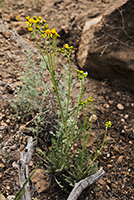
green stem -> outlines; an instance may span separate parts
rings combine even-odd
[[[63,164],[65,160],[67,155],[68,155],[69,144],[68,131],[67,133],[66,121],[64,116],[63,109],[61,103],[61,101],[59,95],[58,90],[55,79],[53,70],[51,73],[52,82],[54,87],[54,88],[57,98],[61,113],[62,119],[64,125],[65,133],[67,141],[67,145],[64,157],[63,158],[63,162],[62,162]]]
[[[71,137],[74,135],[75,128],[78,116],[79,109],[80,105],[81,97],[82,99],[83,87],[83,80],[81,80],[81,89],[79,98],[78,103],[78,104],[75,117],[74,123],[74,127],[72,132]]]
[[[91,133],[93,122],[93,117],[94,113],[92,105],[91,104],[92,115],[91,122],[90,129],[87,136],[86,140],[85,149],[86,149],[89,138]]]
[[[34,34],[34,37],[37,45],[42,56],[48,70],[50,71],[50,69],[46,60],[40,47],[36,37],[36,34]]]
[[[104,137],[103,142],[99,151],[95,157],[90,165],[87,169],[84,174],[86,174],[90,169],[93,164],[99,155],[101,151],[104,146],[105,141],[107,133],[108,127],[106,127],[105,133]]]
[[[52,69],[49,55],[46,42],[45,38],[43,38],[44,44],[45,44],[45,48],[47,55],[49,66],[50,71],[49,69],[50,72]]]
[[[50,56],[50,65],[52,70],[53,68],[53,64],[52,59],[53,61],[52,54],[52,48],[50,40],[50,37],[49,40],[49,44]]]
[[[81,169],[82,167],[83,159],[84,155],[85,145],[84,147],[85,141],[85,128],[87,120],[86,115],[86,110],[83,108],[85,116],[84,123],[84,128],[83,137],[82,150],[82,154],[81,165]]]
[[[69,66],[69,72],[68,85],[68,96],[67,103],[66,116],[66,121],[68,117],[68,115],[69,101],[70,97],[70,88],[71,82],[70,84],[71,76],[71,62],[69,57],[68,56]]]

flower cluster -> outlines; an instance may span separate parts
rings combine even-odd
[[[80,104],[81,108],[83,108],[87,107],[87,101],[85,101],[81,100],[79,106]]]
[[[90,96],[87,100],[89,103],[92,102],[93,102],[92,96],[91,98]]]
[[[42,20],[42,17],[40,16],[36,17],[35,15],[33,18],[31,18],[28,16],[26,17],[27,21],[25,22],[27,25],[27,29],[31,32],[32,32],[34,28],[33,28],[35,24],[35,30],[41,31],[40,32],[42,37],[45,38],[47,35],[49,39],[50,38],[56,39],[58,35],[59,38],[61,36],[56,32],[55,28],[50,29],[52,30],[48,29],[48,24],[44,24],[46,23],[46,20]]]
[[[105,124],[106,128],[113,126],[112,125],[110,120],[109,122],[105,122],[107,123]]]
[[[86,71],[85,73],[81,70],[77,70],[77,79],[83,79],[87,77],[88,73]]]
[[[87,104],[91,105],[92,101],[93,103],[92,97],[90,97],[86,100],[88,101],[85,101],[81,100],[79,104],[81,107],[82,108],[88,107],[87,106]]]
[[[65,44],[65,48],[62,48],[58,50],[60,52],[68,56],[69,56],[73,48],[73,46],[68,47],[70,46],[67,44]]]

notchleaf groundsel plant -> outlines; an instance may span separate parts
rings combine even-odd
[[[42,20],[42,16],[30,18],[28,15],[26,19],[27,28],[32,36],[35,40],[47,69],[51,76],[53,91],[55,96],[57,100],[59,110],[57,110],[58,115],[56,128],[56,132],[51,132],[52,136],[52,144],[47,153],[41,149],[37,149],[38,153],[44,157],[45,162],[46,172],[50,174],[61,187],[67,182],[72,186],[77,182],[95,173],[98,168],[96,160],[102,149],[104,147],[107,133],[109,127],[111,127],[111,122],[106,122],[106,128],[103,141],[101,147],[92,155],[90,155],[87,146],[90,136],[92,128],[94,109],[92,96],[83,101],[83,94],[85,93],[84,86],[88,73],[81,70],[77,70],[77,81],[79,81],[81,86],[80,91],[77,98],[77,103],[74,107],[71,102],[70,93],[75,81],[74,81],[71,70],[72,68],[72,64],[70,58],[71,53],[74,47],[67,44],[62,48],[57,50],[56,39],[58,37],[60,37],[55,28],[49,29],[49,26],[46,22],[46,20]],[[61,75],[56,73],[55,68],[55,61],[59,52],[68,58],[68,69],[64,77]],[[37,37],[37,33],[41,36],[44,42],[46,54],[46,58],[44,55],[38,42]],[[87,114],[86,107],[91,107],[92,113],[92,117],[90,125],[87,119]],[[84,115],[84,122],[78,125],[78,120],[80,108],[82,110]],[[82,144],[78,146],[76,150],[76,145],[82,138]],[[91,163],[89,166],[89,159],[93,158]],[[48,40],[50,42],[45,42]],[[64,98],[61,96],[64,95]]]

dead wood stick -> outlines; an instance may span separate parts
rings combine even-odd
[[[82,191],[86,188],[91,185],[99,179],[105,174],[105,170],[104,172],[103,168],[102,168],[94,174],[89,177],[86,178],[82,180],[77,183],[75,183],[75,185],[69,196],[67,200],[77,200],[77,199],[80,195]]]
[[[17,164],[18,164],[19,176],[19,184],[21,188],[29,176],[29,165],[32,155],[34,146],[33,143],[33,138],[31,137],[29,137],[29,139],[28,143],[23,152],[24,153],[20,153],[20,159]],[[25,187],[24,189],[24,193],[22,197],[22,200],[31,200],[31,196],[30,191],[29,182],[28,182]]]

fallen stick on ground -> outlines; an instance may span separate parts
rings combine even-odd
[[[19,176],[19,183],[21,189],[23,185],[29,176],[29,165],[32,155],[34,146],[33,143],[33,138],[31,137],[29,137],[29,139],[28,143],[23,152],[24,153],[20,153],[20,159],[17,164],[18,164]],[[22,195],[22,200],[31,200],[30,188],[29,187],[29,182],[28,182],[25,187],[24,190],[23,197]]]
[[[77,200],[77,199],[80,195],[82,191],[86,188],[91,185],[99,179],[105,174],[105,170],[104,172],[103,168],[102,168],[94,174],[89,177],[86,178],[82,180],[77,183],[75,183],[75,185],[68,198],[66,199],[69,200]]]

